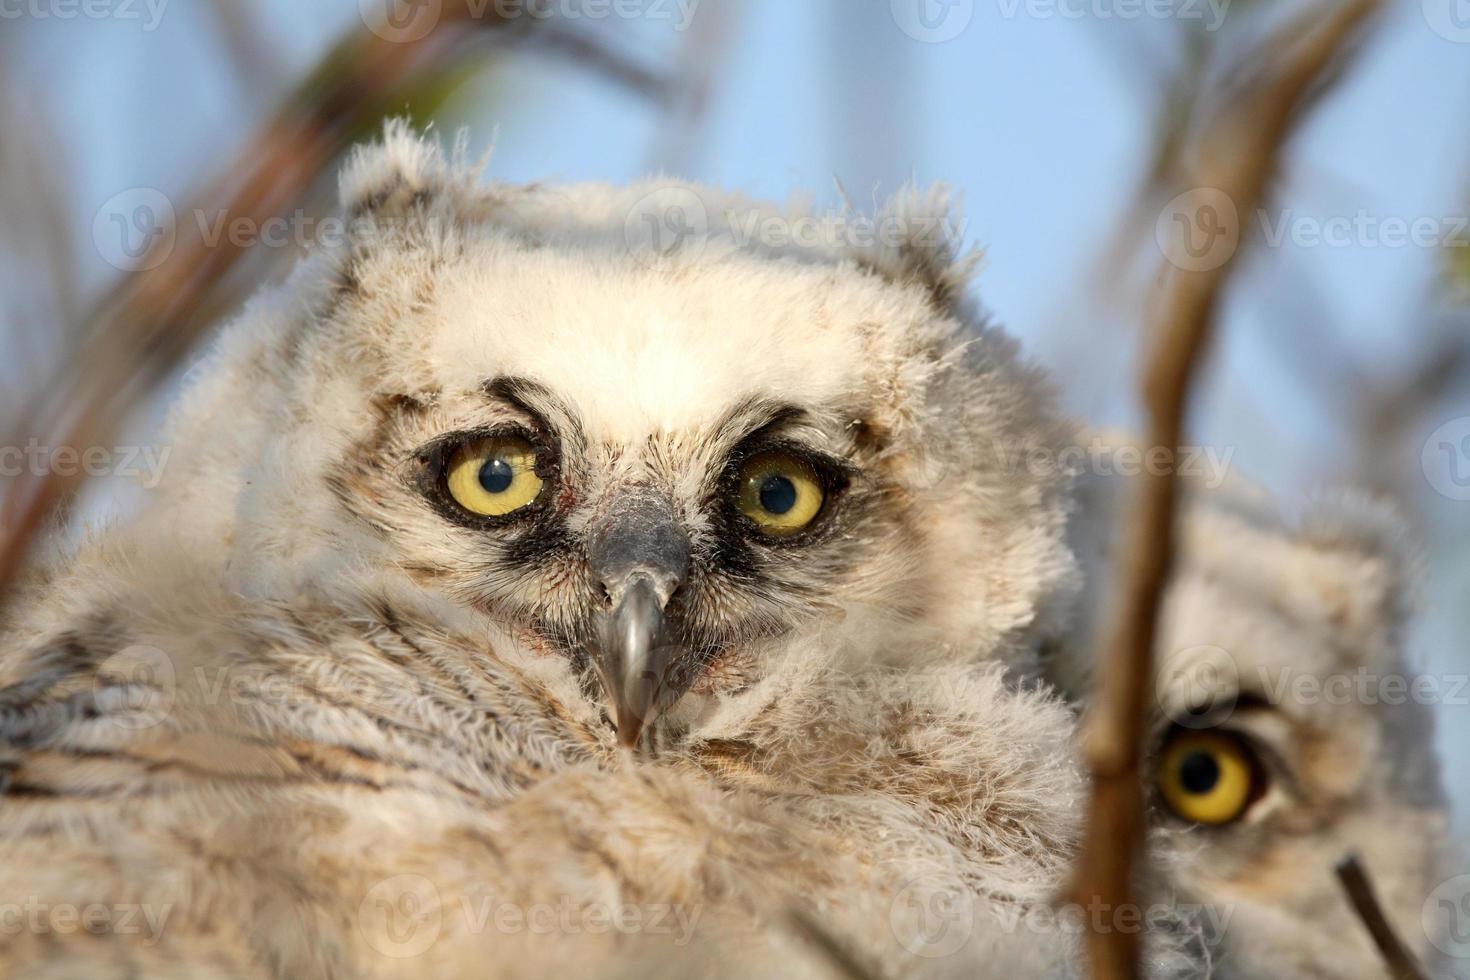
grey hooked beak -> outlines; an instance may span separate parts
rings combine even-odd
[[[629,748],[636,746],[642,733],[669,702],[668,673],[678,651],[664,621],[666,607],[689,573],[689,544],[668,502],[651,491],[637,492],[615,506],[594,534],[589,554],[589,568],[606,593],[609,602],[599,624],[599,648],[594,662],[613,709],[620,743]]]

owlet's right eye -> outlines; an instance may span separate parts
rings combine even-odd
[[[518,436],[495,436],[467,442],[454,451],[445,472],[446,491],[456,504],[475,515],[489,517],[509,516],[533,504],[540,496],[545,483],[536,472],[536,451],[528,441]]]

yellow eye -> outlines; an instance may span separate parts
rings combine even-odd
[[[474,514],[492,517],[505,516],[534,503],[545,483],[535,472],[535,451],[531,445],[519,437],[506,436],[483,439],[468,443],[456,450],[449,463],[446,480],[448,492],[459,505]]]
[[[754,456],[741,466],[737,502],[738,509],[766,534],[775,537],[791,536],[806,528],[819,514],[825,501],[819,478],[811,465],[797,457],[782,453],[768,453]]]
[[[1178,736],[1167,745],[1160,760],[1157,781],[1165,802],[1179,817],[1196,823],[1218,825],[1229,823],[1241,817],[1255,796],[1256,768],[1246,748],[1233,737],[1210,732],[1190,732]]]

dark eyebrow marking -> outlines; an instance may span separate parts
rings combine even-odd
[[[542,428],[550,432],[556,432],[563,443],[568,444],[579,454],[585,454],[587,445],[580,417],[568,404],[540,383],[524,378],[504,376],[487,381],[481,389],[487,397],[507,403],[529,416]]]
[[[714,433],[716,443],[730,448],[761,433],[768,433],[777,429],[802,425],[820,430],[815,417],[807,410],[790,404],[758,397],[750,397],[741,401],[726,413],[715,426]]]

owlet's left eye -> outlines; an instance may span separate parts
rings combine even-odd
[[[540,495],[545,482],[535,473],[536,461],[535,450],[526,440],[515,436],[496,436],[467,443],[456,450],[450,459],[446,474],[446,490],[457,504],[473,514],[490,517],[507,516],[532,504]]]
[[[764,453],[746,460],[740,468],[736,504],[742,514],[754,523],[761,533],[773,537],[784,537],[796,534],[811,524],[822,510],[825,497],[818,475],[810,464],[796,456],[784,453]]]
[[[1190,822],[1209,825],[1223,825],[1239,819],[1260,795],[1261,769],[1249,748],[1236,738],[1213,732],[1184,732],[1171,739],[1160,756],[1156,780],[1164,801],[1176,815]]]

